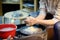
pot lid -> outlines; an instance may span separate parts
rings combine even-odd
[[[27,9],[25,9],[26,11],[21,10],[17,11],[14,11],[5,13],[4,17],[8,18],[17,19],[23,19],[27,17],[28,15],[29,17],[29,12],[28,14]]]

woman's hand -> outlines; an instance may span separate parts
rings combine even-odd
[[[25,21],[25,23],[29,25],[30,26],[36,24],[37,22],[36,18],[34,18],[30,16],[31,17],[28,17]]]

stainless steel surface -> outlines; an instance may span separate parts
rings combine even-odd
[[[0,24],[3,24],[4,23],[4,19],[3,16],[0,16]]]
[[[27,12],[27,9],[22,9],[24,10],[20,10],[9,12],[5,13],[4,17],[5,19],[5,24],[10,23],[17,24],[15,25],[24,24],[24,19],[29,16],[29,11],[28,13],[29,9]]]
[[[31,35],[40,33],[41,34],[47,31],[46,30],[45,28],[41,28],[38,26],[22,26],[20,29],[20,31],[22,34]],[[41,27],[43,27],[42,25]],[[43,31],[43,29],[44,29],[44,30]]]

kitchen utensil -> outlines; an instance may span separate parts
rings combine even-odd
[[[16,33],[15,34],[16,30],[16,27],[17,29],[16,25],[12,24],[0,24],[0,38],[5,39],[7,39],[9,36],[14,37]]]
[[[23,34],[30,35],[34,34],[41,33],[45,30],[45,27],[41,26],[40,28],[39,25],[29,26],[25,26],[27,25],[23,26],[20,28],[19,28],[21,33]]]
[[[20,10],[9,12],[5,13],[4,17],[5,21],[5,24],[10,23],[8,24],[12,23],[17,25],[22,24],[24,24],[24,21],[23,20],[27,17],[29,16],[29,11],[28,13],[27,9],[22,9],[24,10]]]

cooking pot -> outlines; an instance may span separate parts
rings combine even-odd
[[[24,21],[23,20],[30,15],[29,14],[30,10],[29,12],[28,9],[22,9],[24,10],[20,10],[9,12],[5,13],[4,17],[5,21],[5,24],[12,23],[17,24],[15,25],[24,24]]]
[[[44,26],[40,25],[36,25],[38,24],[31,26],[27,26],[25,25],[19,26],[20,28],[16,30],[18,31],[22,34],[26,35],[30,35],[40,33],[42,33],[46,31],[46,28]]]
[[[35,26],[34,24],[32,28],[31,26],[26,26],[26,24],[21,24],[23,25],[18,25],[20,28],[16,30],[18,34],[17,36],[18,37],[14,39],[19,40],[44,40],[42,39],[47,40],[47,36],[46,27],[41,25],[35,24]],[[37,31],[37,29],[38,29],[38,30]],[[43,30],[40,30],[41,29]],[[33,30],[35,31],[32,31]]]
[[[9,38],[9,36],[14,37],[16,33],[15,34],[16,30],[16,27],[17,29],[16,25],[12,24],[0,24],[0,38],[5,39]]]

